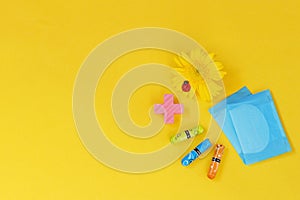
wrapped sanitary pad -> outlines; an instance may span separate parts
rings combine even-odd
[[[266,90],[256,94],[252,94],[245,86],[243,88],[216,105],[209,110],[212,115],[219,125],[245,164],[251,164],[291,151],[291,148],[281,123],[272,98],[270,91]]]

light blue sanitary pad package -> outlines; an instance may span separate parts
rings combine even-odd
[[[211,108],[209,111],[221,128],[245,164],[252,164],[287,152],[291,151],[291,148],[281,123],[273,100],[270,91],[268,90],[263,91],[256,94],[251,94],[247,87],[243,87],[243,88]]]

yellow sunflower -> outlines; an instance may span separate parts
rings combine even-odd
[[[173,83],[175,84],[175,88],[180,90],[186,94],[189,98],[197,94],[201,100],[208,101],[220,94],[220,92],[222,89],[220,82],[226,73],[227,72],[222,71],[223,67],[222,63],[218,62],[214,60],[215,56],[214,54],[209,54],[205,51],[200,49],[195,49],[188,53],[183,53],[175,58],[176,65],[175,70],[183,76],[174,76]],[[183,91],[183,84],[190,84],[190,91]]]

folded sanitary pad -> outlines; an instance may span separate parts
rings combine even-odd
[[[270,91],[266,90],[256,94],[251,94],[247,87],[243,87],[243,88],[211,108],[209,111],[217,122],[245,164],[251,164],[276,156],[283,153],[291,151],[291,148],[282,126],[271,95]]]

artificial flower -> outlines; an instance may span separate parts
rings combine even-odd
[[[173,83],[176,84],[176,90],[181,89],[181,91],[185,93],[186,96],[190,96],[198,95],[201,100],[207,101],[211,101],[215,97],[220,94],[220,93],[223,88],[220,82],[226,73],[223,70],[223,64],[214,60],[215,56],[214,54],[209,54],[205,51],[201,49],[195,49],[188,53],[183,53],[175,58],[176,65],[175,70],[183,76],[178,76],[173,78]],[[190,91],[182,91],[182,86],[185,82],[183,81],[188,81],[191,87]]]

